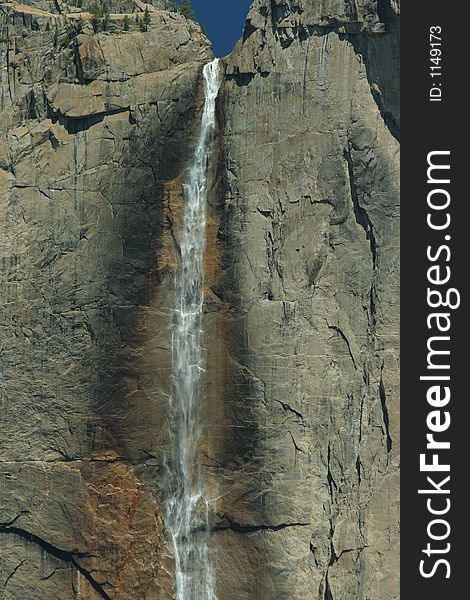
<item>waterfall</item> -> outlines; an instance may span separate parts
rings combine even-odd
[[[208,164],[215,123],[215,106],[220,84],[219,68],[217,59],[204,66],[205,101],[198,139],[188,177],[184,186],[184,222],[180,242],[181,264],[177,279],[178,304],[172,343],[173,363],[173,386],[170,402],[171,426],[169,452],[166,461],[168,472],[168,482],[166,487],[165,516],[166,525],[172,536],[175,566],[176,600],[213,600],[213,577],[208,548],[208,506],[204,494],[199,455],[199,446],[201,431],[201,406],[203,399],[203,376],[205,364],[202,342],[203,293],[204,275],[203,263],[205,243],[206,211],[208,188]]]

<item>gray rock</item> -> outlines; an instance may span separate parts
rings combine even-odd
[[[225,76],[218,103],[219,125],[211,170],[213,178],[207,228],[205,321],[207,360],[205,421],[201,457],[211,509],[211,539],[219,600],[379,600],[398,597],[398,351],[399,189],[398,2],[330,0],[254,0],[241,42],[222,64]],[[112,31],[94,34],[85,13],[81,33],[70,4],[30,1],[0,5],[0,231],[1,358],[0,583],[4,600],[94,598],[166,600],[173,598],[172,556],[161,513],[162,461],[165,448],[171,368],[171,331],[182,200],[181,182],[191,154],[202,103],[201,68],[212,56],[209,43],[196,24],[154,2],[149,32],[122,31],[121,14],[144,10],[139,2],[114,1]]]
[[[178,179],[184,169],[200,107],[200,76],[203,64],[213,57],[208,42],[196,24],[168,11],[155,14],[150,32],[80,34],[67,43],[60,42],[70,23],[67,19],[3,5],[0,14],[6,41],[2,43],[1,132],[0,137],[1,293],[2,297],[1,444],[0,586],[5,600],[90,598],[171,598],[171,561],[164,537],[158,490],[159,466],[152,456],[162,449],[163,411],[167,404],[169,318],[173,305],[171,276],[164,253],[170,234],[170,197],[178,197]]]
[[[212,328],[225,336],[208,371],[214,393],[209,414],[223,415],[207,436],[212,442],[207,469],[221,515],[215,539],[219,596],[225,600],[252,598],[360,600],[398,598],[398,341],[399,321],[398,268],[398,58],[397,17],[391,8],[376,10],[375,2],[358,3],[257,0],[248,15],[244,38],[225,62],[226,79],[221,98],[221,201],[215,212],[219,219],[220,266],[212,288],[221,302]]]

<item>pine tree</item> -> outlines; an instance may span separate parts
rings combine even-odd
[[[110,15],[110,11],[107,2],[105,2],[103,6],[103,31],[107,31],[109,27]]]
[[[195,15],[191,5],[191,0],[183,0],[181,6],[181,12],[186,18],[194,20],[195,19]]]
[[[91,21],[93,28],[93,29],[95,33],[98,31],[100,22],[103,17],[103,11],[99,3],[95,0],[95,2],[91,5],[90,10],[92,16]]]
[[[141,24],[142,31],[147,31],[149,26],[151,22],[151,19],[150,14],[148,10],[148,8],[146,5],[144,15],[142,21],[142,26]]]

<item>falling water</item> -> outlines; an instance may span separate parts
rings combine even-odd
[[[172,341],[173,359],[173,389],[170,404],[172,422],[170,451],[167,461],[169,475],[165,508],[165,520],[172,537],[175,563],[176,600],[213,600],[213,578],[208,549],[208,506],[204,494],[199,457],[199,446],[201,431],[202,376],[204,372],[204,358],[202,345],[203,283],[204,279],[203,260],[205,243],[206,209],[208,186],[208,163],[215,122],[215,105],[220,85],[218,59],[204,66],[205,102],[198,140],[187,182],[184,186],[184,224],[180,242],[181,256],[181,266],[177,281],[179,304],[176,313],[176,324]]]

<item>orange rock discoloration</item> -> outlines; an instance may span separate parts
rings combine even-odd
[[[163,535],[163,518],[155,496],[139,482],[130,466],[122,461],[114,451],[104,451],[93,454],[93,460],[79,463],[79,469],[84,481],[85,489],[85,504],[82,508],[84,522],[81,531],[89,557],[80,559],[80,563],[89,571],[94,573],[96,581],[102,581],[110,598],[136,598],[136,587],[138,579],[138,589],[147,589],[146,598],[164,599],[171,597],[172,582],[164,568],[165,543]]]
[[[183,198],[182,186],[180,178],[172,180],[165,183],[164,202],[162,214],[162,222],[163,230],[156,258],[157,271],[161,273],[169,270],[173,271],[177,268],[178,256],[177,241],[178,233],[181,229]]]
[[[219,224],[220,220],[216,214],[210,209],[209,209],[206,216],[206,245],[204,255],[205,290],[206,296],[210,287],[213,286],[216,280],[217,270],[220,263],[221,253],[221,249],[218,237]]]

